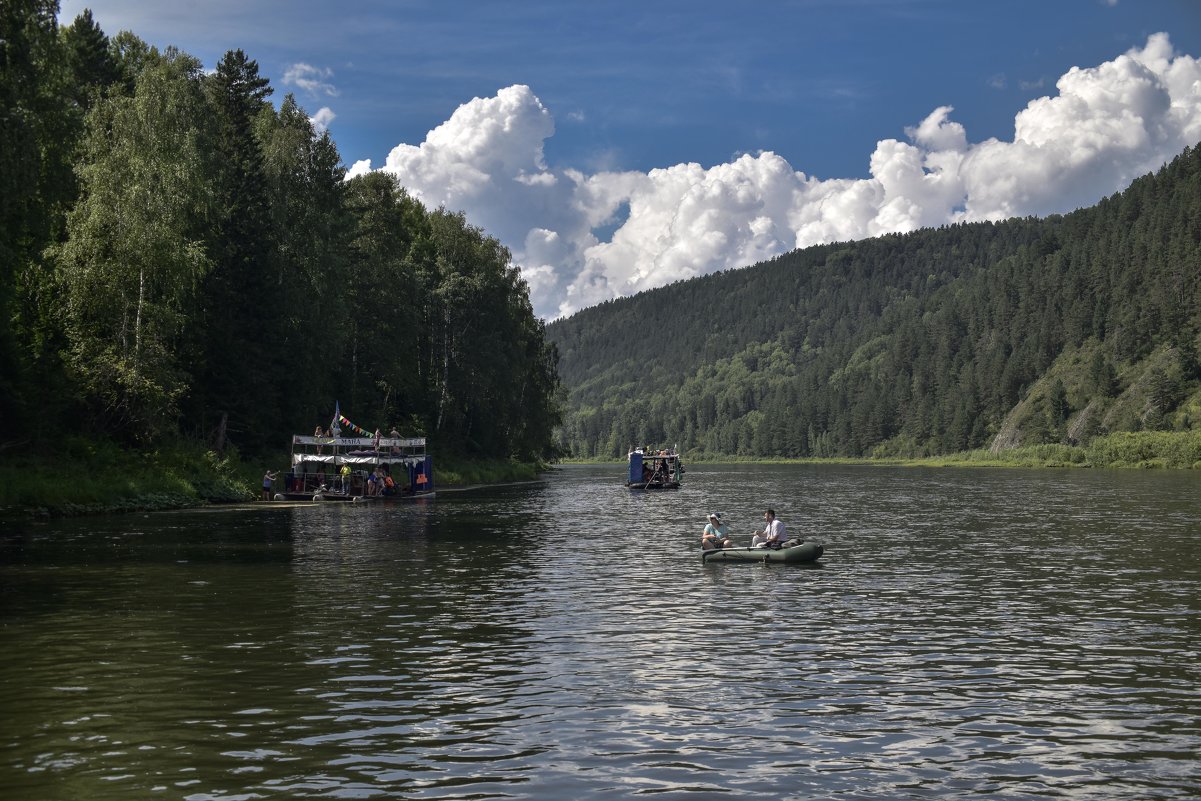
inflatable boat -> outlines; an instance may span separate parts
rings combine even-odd
[[[795,545],[777,548],[765,547],[731,547],[702,550],[702,563],[723,562],[740,562],[797,564],[813,562],[822,556],[824,549],[822,543],[806,541]]]

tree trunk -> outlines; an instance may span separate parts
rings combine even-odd
[[[218,426],[215,441],[215,449],[217,453],[222,453],[226,445],[227,413],[222,411]]]
[[[136,310],[134,329],[134,350],[133,365],[134,375],[138,374],[140,366],[141,336],[141,321],[143,306],[145,299],[145,271],[144,268],[139,271],[139,292]]]
[[[445,331],[443,339],[443,351],[441,385],[441,391],[438,406],[437,420],[434,431],[441,431],[445,404],[448,392],[449,370],[451,343],[451,335],[450,314],[448,309],[445,313]]]

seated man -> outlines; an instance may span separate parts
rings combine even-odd
[[[783,522],[777,519],[773,509],[769,508],[764,514],[765,525],[764,529],[755,532],[752,541],[752,547],[769,547],[778,548],[788,539]]]

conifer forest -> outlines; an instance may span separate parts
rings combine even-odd
[[[1193,146],[1160,170],[1090,208],[1059,216],[964,224],[795,251],[745,270],[730,270],[602,304],[547,327],[560,353],[559,371],[569,396],[561,446],[582,457],[618,457],[632,444],[663,443],[701,454],[748,457],[921,457],[983,448],[1000,449],[1043,443],[1084,444],[1101,434],[1136,431],[1189,431],[1201,425],[1201,373],[1197,344],[1201,312],[1201,150]]]

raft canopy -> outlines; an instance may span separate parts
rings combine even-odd
[[[426,464],[429,457],[425,452],[426,438],[402,438],[380,437],[377,448],[375,437],[322,437],[294,435],[292,441],[292,465],[317,464],[364,466],[381,464],[414,466]]]
[[[628,454],[628,473],[627,484],[642,484],[648,480],[644,476],[644,465],[649,468],[652,474],[656,474],[661,478],[666,477],[667,481],[680,482],[681,463],[679,455],[674,448],[661,451],[638,449],[632,449]]]

